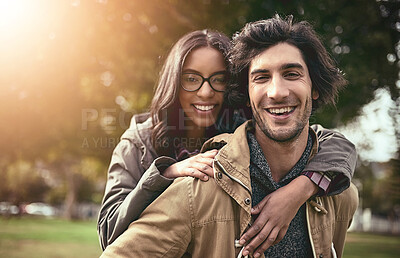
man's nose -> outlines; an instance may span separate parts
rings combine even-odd
[[[280,100],[285,98],[289,96],[289,91],[286,84],[284,79],[278,76],[277,77],[273,77],[271,81],[267,91],[268,97],[273,99],[276,100]]]

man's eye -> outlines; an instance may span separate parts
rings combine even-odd
[[[267,79],[268,81],[270,77],[268,76],[262,75],[264,76],[258,76],[254,77],[253,81],[257,83],[262,83],[267,81]]]
[[[289,79],[296,79],[300,77],[300,74],[296,72],[289,72],[285,74],[285,77]]]

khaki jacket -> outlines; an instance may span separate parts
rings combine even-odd
[[[234,243],[245,231],[251,221],[251,189],[249,169],[250,157],[246,134],[248,122],[236,129],[234,134],[226,134],[217,136],[206,142],[203,151],[223,145],[215,159],[214,166],[215,179],[204,182],[189,177],[179,178],[143,212],[140,218],[132,223],[127,230],[112,244],[108,246],[101,257],[236,257],[241,249]],[[307,221],[314,257],[332,257],[332,243],[338,257],[342,256],[346,233],[358,204],[358,192],[352,183],[349,188],[338,195],[334,196],[318,198],[307,202]],[[314,144],[311,156],[315,155],[318,149],[318,144],[314,136]]]

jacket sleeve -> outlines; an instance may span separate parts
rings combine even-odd
[[[192,236],[192,222],[193,218],[189,200],[190,196],[188,189],[190,180],[183,178],[179,178],[169,187],[151,204],[146,209],[141,215],[139,219],[133,222],[125,232],[106,248],[101,257],[183,257],[190,243]]]
[[[319,143],[319,149],[317,153],[305,167],[304,171],[310,171],[322,173],[333,173],[333,176],[342,175],[343,179],[339,181],[336,180],[332,181],[328,195],[335,195],[340,193],[347,189],[353,176],[357,161],[357,153],[354,145],[341,134],[335,131],[323,128],[321,125],[311,125],[312,129],[316,132]]]
[[[126,230],[131,222],[137,219],[144,209],[155,199],[172,183],[173,179],[169,179],[162,176],[157,168],[157,163],[173,163],[176,161],[167,157],[160,157],[153,161],[149,168],[144,173],[141,163],[142,154],[138,147],[127,139],[123,139],[114,150],[108,172],[108,177],[104,196],[99,215],[97,228],[100,240],[101,246],[104,249]]]

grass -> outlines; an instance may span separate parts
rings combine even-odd
[[[400,236],[382,235],[373,234],[365,233],[356,233],[352,232],[347,234],[346,244],[344,249],[344,253],[343,257],[348,258],[362,258],[366,257],[371,258],[385,258],[400,257]]]
[[[96,222],[92,221],[88,222],[73,222],[60,219],[30,218],[23,218],[16,218],[6,219],[0,218],[0,257],[16,258],[29,257],[35,258],[52,257],[62,258],[65,257],[99,257],[101,253],[96,231]]]
[[[59,258],[80,257],[84,258],[89,257],[99,257],[101,253],[96,231],[96,221],[84,222],[78,221],[74,222],[58,219],[51,219],[27,217],[6,219],[0,217],[0,257],[15,258],[29,257],[36,258]],[[361,257],[378,258],[400,257],[400,237],[350,232],[347,237],[343,258],[356,258]]]

